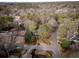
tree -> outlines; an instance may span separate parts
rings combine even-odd
[[[29,20],[26,20],[24,24],[24,26],[26,29],[27,30],[31,31],[31,32],[35,31],[36,27],[37,27],[37,23],[33,21]]]
[[[73,28],[74,28],[75,24],[75,22],[70,20],[71,19],[67,19],[66,21],[66,18],[62,24],[60,24],[58,31],[58,35],[62,38],[67,37],[67,32],[71,30]],[[74,29],[73,29],[73,30],[74,30]]]
[[[12,17],[8,16],[0,16],[0,29],[1,31],[4,27],[6,31],[7,29],[10,25],[12,22]]]
[[[70,47],[70,43],[67,39],[63,38],[65,39],[61,39],[61,47],[67,49]]]
[[[51,26],[48,24],[42,24],[41,26],[40,24],[38,31],[39,39],[42,39],[46,38],[51,31]]]
[[[26,31],[25,38],[25,43],[32,43],[30,44],[35,43],[36,43],[37,39],[36,41],[36,37],[32,32],[28,31],[27,33]]]
[[[7,15],[8,16],[11,12],[10,6],[9,8],[7,5],[0,5],[0,15],[2,16]]]
[[[39,15],[35,13],[31,12],[28,13],[22,17],[25,21],[26,20],[28,19],[33,21],[38,22],[39,18]]]

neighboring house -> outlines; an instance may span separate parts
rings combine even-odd
[[[22,19],[21,21],[20,16],[15,16],[14,21],[14,22],[19,24],[19,26],[22,22]]]
[[[75,35],[72,35],[74,36],[70,38],[70,41],[74,41],[75,40],[79,41],[79,37]]]
[[[75,35],[74,36],[70,38],[71,43],[70,47],[72,51],[79,51],[79,37]]]
[[[24,27],[24,23],[20,18],[20,16],[15,16],[14,19],[13,23],[14,21],[14,25],[20,26],[19,27],[18,26],[19,30],[21,29],[24,30],[25,28]]]

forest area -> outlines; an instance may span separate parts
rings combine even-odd
[[[79,56],[79,2],[44,2],[46,3],[43,2],[39,3],[0,3],[0,58],[78,58]]]

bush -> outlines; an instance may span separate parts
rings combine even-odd
[[[31,22],[28,27],[30,28],[27,28],[31,31],[35,31],[35,30],[37,26],[37,24],[35,22],[31,21]]]
[[[12,21],[12,17],[8,16],[0,16],[0,30],[3,30],[1,29],[6,28],[7,29],[10,25]]]
[[[64,20],[64,18],[67,18],[67,14],[65,12],[64,14],[60,13],[58,14],[56,14],[54,15],[55,19],[58,23],[62,23]]]
[[[36,30],[37,24],[36,22],[30,20],[26,20],[24,24],[25,29],[27,30],[27,29],[32,32]]]
[[[42,24],[44,25],[40,25],[38,31],[39,39],[43,39],[48,36],[48,35],[51,31],[51,26],[48,24]]]
[[[74,28],[75,24],[76,23],[68,19],[67,21],[65,18],[65,20],[60,26],[58,30],[58,35],[62,38],[63,37],[67,37],[67,35],[68,31],[69,31],[73,28]],[[62,25],[62,26],[61,27],[61,25]],[[73,29],[73,30],[74,30],[75,29]]]
[[[70,47],[70,42],[66,39],[61,39],[61,47],[67,49]]]
[[[35,13],[30,12],[28,13],[22,17],[23,19],[27,20],[27,19],[37,22],[39,18],[39,15]]]
[[[25,43],[36,43],[36,41],[37,41],[35,36],[34,36],[32,32],[28,31],[27,33],[26,31],[25,38]]]

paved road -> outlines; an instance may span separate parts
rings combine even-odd
[[[52,21],[51,25],[52,23],[52,41],[51,48],[54,54],[53,53],[54,57],[55,58],[56,58],[60,57],[60,55],[59,51],[60,53],[58,44],[57,39],[57,34],[58,26],[59,26],[55,19],[52,19],[51,23]]]
[[[24,46],[25,50],[25,54],[23,55],[24,59],[26,57],[27,58],[31,58],[31,56],[32,58],[31,53],[33,49],[41,50],[45,50],[52,51],[51,47],[47,46],[35,45],[26,45]],[[27,50],[27,51],[26,52],[26,50]]]
[[[53,53],[54,53],[53,56],[54,54],[54,58],[59,58],[60,57],[60,53],[58,44],[57,39],[57,31],[55,31],[54,33],[53,31],[52,38],[52,45],[51,45]]]

